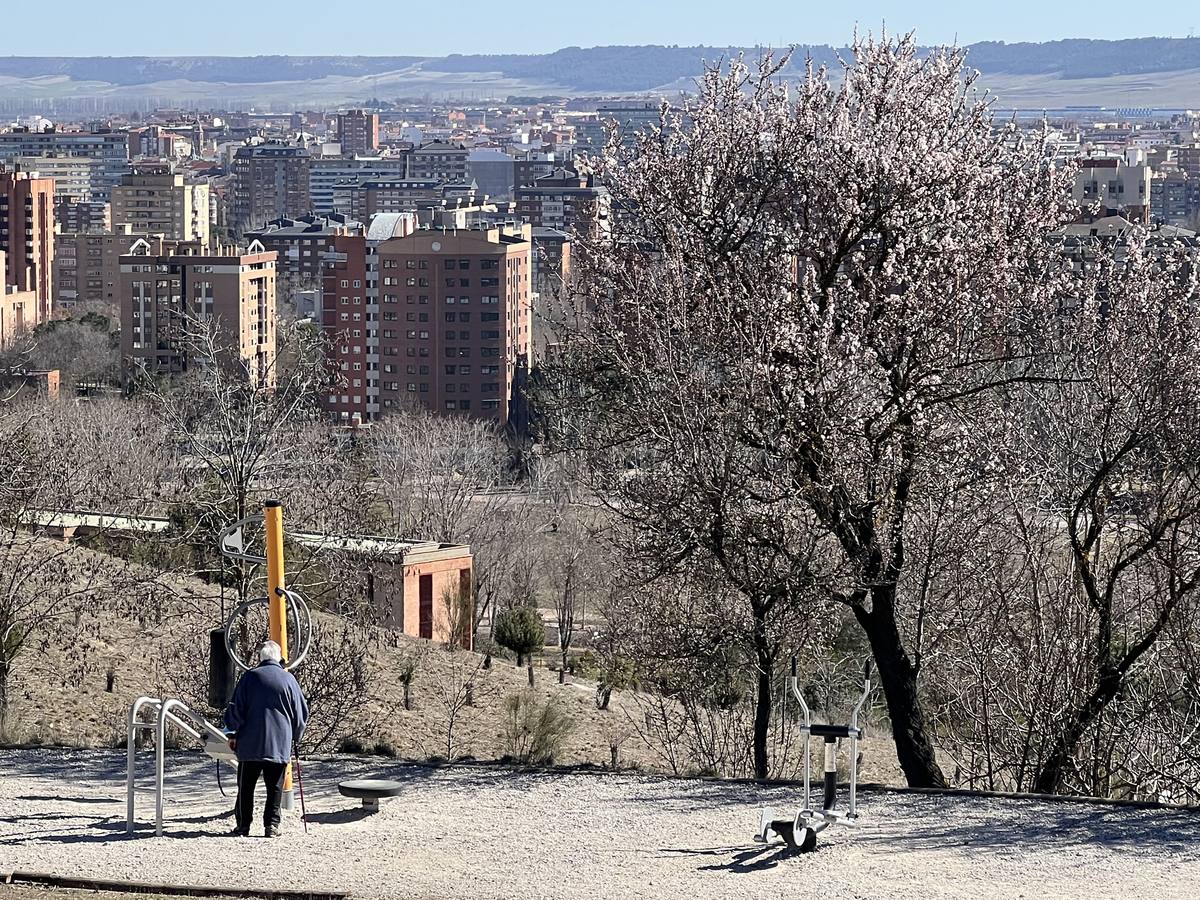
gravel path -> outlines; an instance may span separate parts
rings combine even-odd
[[[485,769],[429,769],[353,759],[313,760],[304,766],[310,834],[294,818],[280,840],[227,838],[230,804],[216,790],[212,761],[192,754],[176,754],[168,762],[167,837],[152,837],[151,755],[141,755],[138,837],[124,834],[124,757],[120,752],[0,751],[0,868],[181,884],[347,891],[360,898],[568,898],[872,898],[1194,898],[1200,878],[1200,814],[1002,800],[931,797],[882,792],[864,793],[860,829],[831,829],[813,854],[787,856],[751,841],[759,804],[794,808],[797,790],[625,776],[519,774]],[[335,789],[337,780],[368,775],[403,781],[405,791],[368,819]]]

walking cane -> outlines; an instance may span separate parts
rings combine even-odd
[[[300,799],[301,809],[301,816],[304,827],[305,834],[308,833],[302,776],[302,772],[298,755],[294,747],[294,760],[296,768],[297,780],[297,785]]]

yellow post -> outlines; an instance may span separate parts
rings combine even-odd
[[[269,601],[269,627],[271,639],[280,645],[284,661],[288,659],[288,642],[286,608],[286,599],[281,592],[285,585],[283,541],[282,504],[277,500],[266,500],[263,508],[265,536],[267,575],[267,585]]]
[[[266,553],[269,624],[270,638],[280,645],[284,662],[288,660],[287,601],[281,590],[285,587],[285,579],[282,504],[279,500],[267,499],[263,509]],[[283,788],[284,792],[283,804],[285,808],[292,808],[291,798],[293,789],[290,762],[285,772]]]

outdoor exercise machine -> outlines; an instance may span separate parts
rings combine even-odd
[[[248,630],[248,615],[252,609],[266,605],[268,614],[267,633],[252,636],[252,641],[273,640],[281,646],[285,669],[292,670],[305,660],[311,641],[311,611],[302,596],[284,587],[282,504],[276,500],[266,500],[262,516],[251,516],[235,522],[219,535],[219,548],[226,557],[266,567],[269,594],[246,601],[236,606],[223,625],[219,642],[225,658],[244,672],[252,668],[257,662],[238,654],[234,635]],[[180,700],[142,696],[131,705],[127,720],[127,833],[133,833],[135,820],[135,772],[137,733],[148,730],[153,734],[155,761],[156,834],[162,836],[166,736],[168,726],[173,726],[203,745],[203,752],[220,762],[236,765],[236,755],[229,747],[226,732],[191,709]],[[248,552],[243,529],[253,523],[261,523],[264,530],[264,554],[258,555]],[[282,805],[288,809],[295,807],[290,765],[285,775]],[[289,658],[289,614],[294,619],[291,631],[297,638],[298,652]],[[217,641],[213,640],[214,662],[210,678],[216,673]],[[210,683],[210,701],[217,692]],[[221,707],[225,698],[211,704]]]
[[[779,818],[771,807],[761,809],[755,840],[767,844],[773,835],[782,839],[787,846],[805,853],[815,848],[818,834],[834,824],[857,825],[858,745],[864,734],[859,724],[859,716],[871,690],[871,660],[866,660],[864,667],[862,693],[853,709],[850,724],[825,724],[812,722],[809,708],[798,683],[796,662],[793,658],[788,683],[789,691],[799,703],[803,718],[800,729],[803,744],[804,764],[803,788],[804,806],[793,818]],[[822,809],[812,809],[811,772],[811,741],[814,737],[824,739],[824,788]],[[837,741],[844,738],[849,740],[850,772],[848,805],[845,812],[837,811]]]

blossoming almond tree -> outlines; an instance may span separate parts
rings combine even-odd
[[[753,71],[739,62],[706,73],[697,97],[671,110],[628,151],[615,139],[597,164],[613,196],[613,234],[609,240],[581,242],[575,284],[584,306],[549,369],[560,392],[554,440],[587,456],[597,487],[623,522],[629,553],[658,560],[664,574],[687,560],[713,566],[741,594],[750,612],[747,638],[758,673],[754,768],[765,777],[776,642],[768,638],[779,614],[815,598],[843,603],[862,627],[875,657],[901,766],[912,785],[943,785],[909,647],[914,618],[897,586],[905,572],[909,516],[914,504],[953,488],[976,458],[962,450],[987,395],[1001,384],[1039,378],[1039,361],[1015,335],[1036,332],[1063,289],[1044,234],[1064,218],[1069,174],[1053,168],[1043,147],[996,123],[957,50],[919,51],[909,38],[858,41],[840,73],[810,68],[791,90],[768,59]]]

